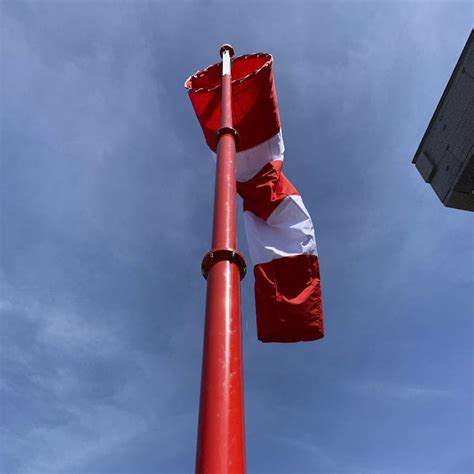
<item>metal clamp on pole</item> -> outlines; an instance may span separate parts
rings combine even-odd
[[[243,256],[235,249],[218,249],[209,251],[204,257],[202,261],[201,268],[202,274],[207,281],[207,279],[210,270],[217,262],[226,260],[236,264],[239,269],[241,281],[245,277],[247,269],[246,263]]]
[[[233,136],[235,141],[236,147],[237,149],[240,142],[240,136],[236,129],[232,127],[222,127],[216,132],[217,138],[217,142],[218,142],[221,136],[225,134],[229,134]]]

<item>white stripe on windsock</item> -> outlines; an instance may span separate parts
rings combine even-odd
[[[291,195],[284,199],[275,209],[266,221],[249,211],[244,212],[244,219],[249,251],[254,265],[268,262],[275,259],[303,254],[312,255],[317,255],[317,249],[313,224],[308,212],[303,203],[301,196],[297,195]]]
[[[284,144],[281,130],[280,128],[279,132],[268,140],[252,148],[236,153],[236,177],[237,181],[243,182],[247,181],[253,177],[269,162],[278,160],[282,161],[284,158]]]

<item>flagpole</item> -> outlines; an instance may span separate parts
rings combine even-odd
[[[199,419],[196,460],[196,474],[240,474],[245,472],[244,398],[243,393],[240,292],[240,280],[245,275],[246,267],[243,257],[237,252],[236,231],[236,192],[235,163],[236,143],[238,136],[232,121],[232,94],[231,57],[235,54],[231,45],[223,45],[220,50],[222,61],[222,99],[221,125],[216,138],[218,140],[216,169],[212,248],[205,256],[202,263],[202,272],[207,281],[207,291]]]

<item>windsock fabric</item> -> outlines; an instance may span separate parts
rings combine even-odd
[[[258,339],[264,342],[293,342],[315,340],[324,336],[319,264],[313,223],[298,191],[282,172],[284,149],[277,99],[274,82],[272,56],[265,53],[239,56],[232,60],[232,91],[233,125],[240,135],[236,156],[236,168],[237,190],[243,200],[244,219],[249,249],[254,266],[257,325]],[[217,146],[216,133],[220,126],[222,62],[198,72],[187,80],[185,84],[208,145],[215,153]]]

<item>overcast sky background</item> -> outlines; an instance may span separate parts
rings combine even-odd
[[[194,465],[205,291],[199,265],[210,244],[214,165],[182,84],[189,74],[218,60],[219,45],[230,41],[238,54],[259,51],[272,52],[286,149],[285,172],[301,193],[315,221],[321,262],[326,331],[325,339],[314,343],[264,345],[256,340],[252,274],[243,281],[243,323],[248,473],[390,474],[470,474],[474,471],[472,383],[473,341],[473,265],[472,214],[443,207],[430,187],[423,182],[411,161],[471,29],[474,15],[471,2],[254,2],[229,4],[210,0],[199,2],[46,1],[1,3],[1,327],[1,398],[0,471],[25,474],[192,473]],[[249,257],[240,215],[239,246]]]

